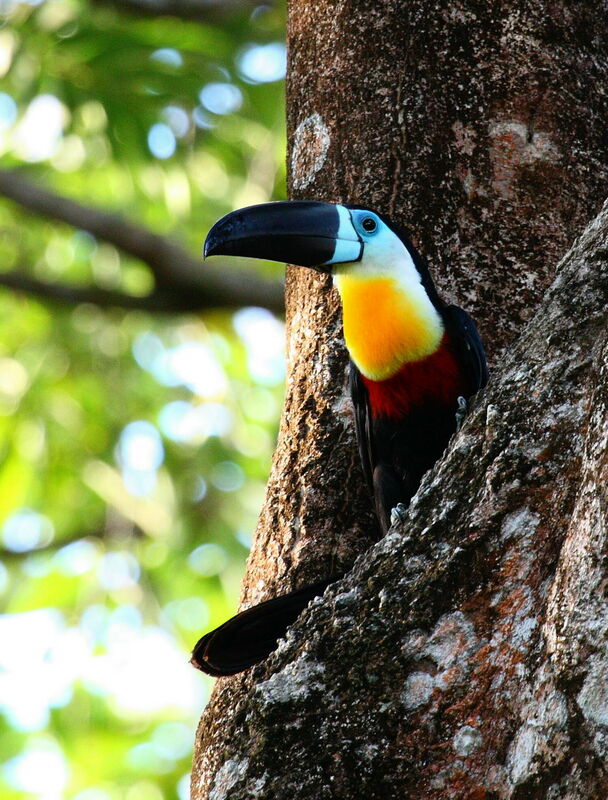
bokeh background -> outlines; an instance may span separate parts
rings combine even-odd
[[[200,634],[233,614],[250,538],[263,497],[284,393],[283,326],[279,312],[258,306],[177,313],[103,307],[78,290],[145,298],[154,281],[149,266],[108,241],[54,218],[53,208],[36,214],[0,195],[0,797],[51,800],[154,800],[187,798],[194,729],[213,682],[188,665],[189,651]],[[171,239],[198,260],[206,231],[217,218],[235,207],[282,197],[284,189],[284,7],[245,1],[129,0],[113,3],[99,0],[0,0],[0,168],[20,168],[19,177],[94,210],[113,211],[140,228]],[[48,284],[77,290],[62,304],[44,293]],[[279,281],[280,266],[249,264],[257,276]],[[18,292],[7,285],[14,276],[26,279]]]

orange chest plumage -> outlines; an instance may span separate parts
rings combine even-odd
[[[455,400],[458,395],[468,396],[466,381],[447,335],[444,336],[439,347],[435,352],[423,359],[404,364],[395,375],[385,380],[375,381],[362,376],[363,381],[367,389],[372,416],[393,419],[403,418],[407,414],[419,407],[427,407],[431,404],[446,405],[455,404]]]
[[[420,283],[416,281],[405,287],[395,278],[346,275],[336,275],[336,283],[342,299],[344,336],[351,358],[363,375],[374,381],[384,381],[395,375],[403,364],[422,360],[437,351],[443,334],[443,326],[437,310],[433,307]]]

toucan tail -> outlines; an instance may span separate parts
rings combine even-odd
[[[287,629],[296,619],[314,597],[322,595],[328,585],[339,579],[343,575],[337,575],[292,592],[276,597],[245,610],[201,638],[194,647],[191,662],[196,668],[214,677],[229,676],[242,671],[265,659],[276,647],[278,639],[285,635]]]

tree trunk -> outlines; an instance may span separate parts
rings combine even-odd
[[[395,2],[369,3],[293,0],[290,7],[288,113],[292,197],[364,203],[408,224],[444,296],[468,308],[478,323],[495,367],[490,387],[442,462],[424,480],[405,525],[367,552],[347,578],[304,614],[276,655],[244,676],[220,681],[200,726],[193,775],[193,798],[521,798],[601,798],[608,793],[602,760],[608,753],[608,684],[602,680],[606,670],[605,533],[607,338],[606,332],[608,212],[600,215],[565,261],[541,306],[537,307],[567,246],[601,205],[608,154],[605,132],[608,26],[604,12],[593,2]],[[330,281],[294,267],[287,272],[288,388],[279,441],[244,584],[243,601],[249,604],[347,567],[371,542],[377,531],[354,447],[339,307]]]

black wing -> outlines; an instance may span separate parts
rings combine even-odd
[[[488,380],[488,372],[484,347],[474,322],[470,316],[462,309],[456,306],[448,306],[443,308],[441,312],[447,332],[456,350],[458,359],[464,370],[466,379],[470,389],[470,395],[475,394],[485,386]]]
[[[368,392],[360,373],[355,364],[350,361],[350,391],[354,409],[356,434],[361,464],[369,491],[374,499],[377,519],[384,535],[390,526],[390,510],[401,501],[407,503],[415,491],[419,478],[417,474],[412,475],[408,469],[401,466],[402,460],[408,461],[409,448],[402,441],[404,422],[372,418]],[[396,459],[395,450],[400,454]]]
[[[312,599],[323,594],[329,584],[341,578],[344,574],[340,574],[295,591],[269,600],[249,608],[233,617],[219,627],[203,636],[194,647],[191,662],[198,669],[214,677],[229,676],[242,671],[265,659],[276,647],[278,642]]]
[[[374,493],[373,476],[376,460],[374,450],[372,432],[372,424],[368,393],[359,371],[354,363],[350,360],[349,369],[349,380],[351,397],[354,409],[356,436],[362,468],[370,493]]]

